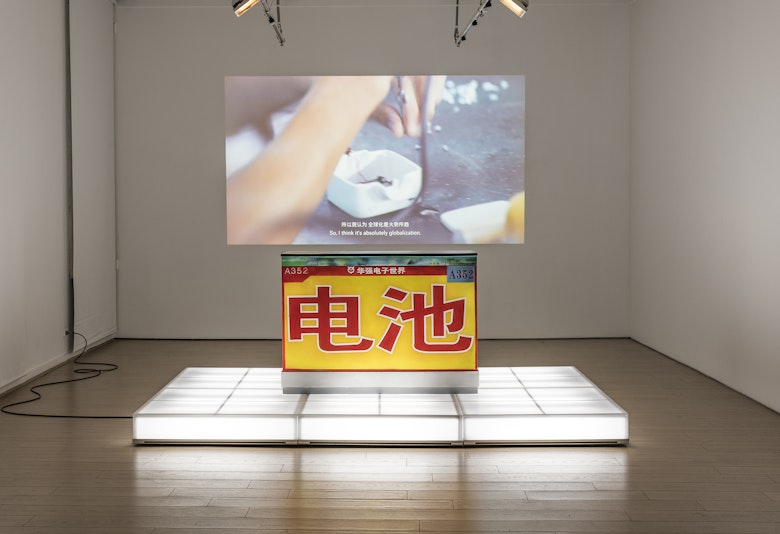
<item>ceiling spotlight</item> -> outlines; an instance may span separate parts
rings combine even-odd
[[[276,0],[276,8],[277,14],[275,19],[271,14],[271,9],[267,0],[232,0],[232,3],[235,14],[239,17],[258,3],[260,3],[265,13],[265,15],[269,23],[273,28],[280,46],[283,46],[285,41],[282,31],[280,19],[280,11],[279,0]]]
[[[523,17],[526,13],[528,8],[529,3],[528,0],[500,0],[503,4],[519,17]]]
[[[462,32],[459,30],[459,0],[456,0],[456,11],[454,37],[455,42],[458,47],[466,38],[466,36],[473,26],[477,26],[479,18],[483,17],[487,9],[491,7],[491,0],[481,0],[478,8],[476,12]],[[520,17],[524,16],[527,10],[529,4],[528,0],[500,0],[505,5],[514,13]]]
[[[239,17],[245,13],[255,5],[259,0],[233,0],[232,3],[233,9],[237,17]]]

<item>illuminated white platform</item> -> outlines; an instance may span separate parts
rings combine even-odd
[[[304,445],[308,444],[479,445],[504,444],[624,444],[628,442],[628,414],[574,367],[523,367],[479,368],[479,393],[429,394],[389,393],[320,394],[284,394],[281,385],[281,369],[257,368],[187,368],[133,415],[133,443],[266,444]]]

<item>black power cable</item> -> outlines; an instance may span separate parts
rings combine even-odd
[[[7,404],[0,408],[0,412],[12,415],[35,417],[57,418],[80,419],[131,419],[131,416],[97,416],[75,415],[46,414],[28,413],[11,410],[13,407],[35,402],[41,399],[42,395],[38,390],[42,388],[96,378],[107,372],[111,372],[119,369],[118,365],[112,363],[90,362],[84,362],[79,360],[87,353],[88,342],[85,336],[77,332],[72,332],[72,334],[81,337],[84,341],[84,346],[79,355],[74,359],[72,363],[78,365],[88,365],[91,367],[84,367],[76,369],[72,372],[79,375],[89,375],[76,378],[67,379],[39,384],[29,388],[29,391],[35,395],[34,398]],[[93,366],[102,366],[102,368],[97,368]]]

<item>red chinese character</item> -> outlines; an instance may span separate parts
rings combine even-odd
[[[383,336],[378,345],[380,349],[392,354],[395,344],[402,329],[402,325],[397,322],[391,322],[388,326]],[[408,292],[390,286],[385,292],[383,297],[394,300],[400,303],[404,301],[408,295]],[[379,310],[378,315],[388,318],[392,320],[397,320],[401,314],[401,310],[390,306],[385,305]]]
[[[363,352],[369,350],[373,344],[373,339],[360,337],[360,296],[337,296],[331,295],[331,286],[316,286],[316,296],[288,296],[288,315],[289,341],[301,341],[304,335],[310,334],[318,336],[318,348],[325,352],[339,352],[348,351]],[[333,338],[337,336],[359,338],[354,342],[335,343]]]
[[[426,293],[412,293],[412,308],[405,311],[386,305],[381,308],[378,315],[392,319],[378,345],[381,349],[391,353],[401,332],[403,322],[411,321],[413,337],[413,348],[419,352],[464,352],[471,347],[473,337],[458,335],[457,340],[453,342],[437,341],[462,331],[465,325],[465,298],[445,301],[445,285],[432,285],[432,302],[429,307],[426,303]],[[400,303],[405,300],[409,293],[390,286],[383,296]],[[432,332],[427,329],[429,322]]]

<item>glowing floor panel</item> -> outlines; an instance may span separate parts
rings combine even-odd
[[[348,394],[284,394],[281,385],[281,369],[257,368],[188,368],[183,371],[133,415],[133,439],[135,443],[272,444],[411,444],[452,445],[605,443],[624,444],[628,442],[628,414],[574,367],[556,366],[552,367],[520,367],[480,368],[478,394],[426,394],[370,393]]]

